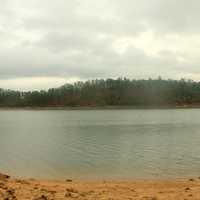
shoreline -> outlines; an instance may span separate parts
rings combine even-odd
[[[177,109],[200,109],[200,105],[183,105],[181,106],[77,106],[73,107],[63,106],[58,107],[50,106],[45,107],[41,106],[36,106],[30,107],[32,106],[16,107],[9,106],[7,107],[1,107],[0,105],[0,111],[3,110],[64,110],[68,111],[73,110],[163,110],[172,109],[170,110]]]
[[[173,200],[196,199],[200,199],[200,195],[199,191],[200,187],[200,178],[166,180],[141,180],[119,181],[78,181],[69,179],[64,181],[48,180],[27,179],[19,178],[14,178],[0,173],[0,199],[5,200],[9,200],[13,199],[17,200],[62,200],[66,199],[89,200],[130,200]]]

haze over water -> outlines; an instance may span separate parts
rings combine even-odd
[[[0,170],[16,176],[55,179],[63,179],[67,178],[82,179],[155,179],[182,178],[200,175],[199,167],[200,165],[200,109],[168,109],[166,110],[100,110],[44,111],[23,110],[7,111],[0,111]]]

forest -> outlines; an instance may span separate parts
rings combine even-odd
[[[78,82],[71,84],[66,84],[58,88],[52,88],[48,90],[34,91],[30,91],[26,92],[0,89],[0,106],[3,107],[82,107],[121,106],[134,106],[139,107],[143,106],[147,107],[156,106],[171,106],[169,107],[177,106],[200,105],[200,82],[195,82],[191,80],[163,80],[160,78],[156,79],[138,80],[133,80],[125,78],[119,78],[117,79],[99,79],[82,82]]]

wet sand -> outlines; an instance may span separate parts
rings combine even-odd
[[[16,199],[21,200],[57,200],[71,199],[84,200],[191,200],[200,200],[200,178],[193,179],[183,180],[157,181],[78,181],[74,180],[58,181],[46,181],[30,179],[19,179],[13,178],[3,174],[0,174],[0,199],[5,200],[12,200]]]

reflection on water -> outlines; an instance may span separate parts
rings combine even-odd
[[[200,156],[200,110],[196,109],[177,110],[109,110],[85,111],[0,111],[0,171],[4,171],[19,176],[43,178],[55,178],[102,179],[122,179],[137,178],[142,179],[151,178],[167,178],[176,177],[199,176]]]

